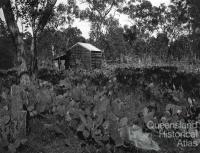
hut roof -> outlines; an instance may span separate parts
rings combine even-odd
[[[91,44],[87,43],[77,42],[79,43],[77,43],[70,48],[71,49],[78,45],[79,46],[80,46],[90,51],[100,51],[101,53],[101,50]]]
[[[87,43],[77,42],[79,43],[77,43],[74,45],[69,49],[68,50],[68,51],[75,47],[76,46],[80,46],[88,50],[89,51],[96,51],[101,52],[103,51],[99,49],[91,44]],[[56,60],[60,60],[58,59],[63,60],[64,60],[66,56],[66,54],[62,54],[64,55],[57,56],[57,57],[53,59]]]

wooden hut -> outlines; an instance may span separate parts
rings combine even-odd
[[[103,57],[103,51],[102,51],[96,47],[91,44],[87,43],[84,43],[78,42],[69,49],[67,51],[65,55],[60,56],[54,59],[59,61],[61,60],[65,60],[65,68],[69,68],[69,67],[73,68],[80,67],[86,69],[88,69],[101,68]]]

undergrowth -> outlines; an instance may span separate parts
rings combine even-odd
[[[1,128],[7,127],[7,131],[1,129],[1,135],[0,144],[5,151],[15,152],[20,150],[23,151],[22,146],[33,148],[31,144],[36,143],[42,151],[46,149],[54,142],[53,137],[57,137],[59,141],[64,149],[71,148],[76,144],[79,149],[77,152],[89,152],[93,153],[108,152],[114,153],[127,152],[159,152],[163,153],[180,152],[187,152],[195,147],[176,147],[177,139],[170,139],[170,143],[167,139],[158,137],[158,131],[154,129],[149,129],[147,125],[150,120],[156,123],[181,121],[186,122],[194,122],[198,121],[200,112],[199,101],[200,96],[199,88],[200,78],[198,73],[192,73],[180,72],[177,67],[165,66],[160,67],[156,66],[145,68],[136,68],[128,66],[113,69],[107,68],[102,70],[88,71],[80,69],[76,70],[69,70],[61,72],[42,70],[39,76],[39,84],[33,84],[27,87],[16,85],[19,90],[20,95],[14,95],[13,99],[9,99],[11,92],[5,90],[6,87],[2,87],[1,96]],[[16,137],[11,142],[10,137],[12,130],[14,120],[10,118],[12,111],[12,102],[17,99],[22,102],[20,109],[27,112],[26,137],[19,140],[19,143]],[[34,124],[38,125],[41,123],[40,128],[34,130]],[[45,144],[41,145],[39,139]],[[44,132],[39,134],[39,130]],[[20,130],[16,127],[15,131]]]

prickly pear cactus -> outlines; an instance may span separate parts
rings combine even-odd
[[[24,102],[22,97],[24,92],[22,87],[21,86],[13,85],[11,88],[11,120],[14,124],[15,122],[13,129],[13,138],[17,138],[21,137],[22,138],[26,136],[26,111],[23,111],[23,106]]]
[[[24,88],[20,86],[14,85],[11,87],[11,91],[9,95],[5,95],[3,96],[1,95],[0,115],[0,148],[8,148],[9,152],[14,153],[16,152],[16,150],[20,145],[21,144],[26,142],[26,118],[27,112],[23,110],[23,105],[25,101],[26,103]],[[1,151],[4,152],[6,151]]]

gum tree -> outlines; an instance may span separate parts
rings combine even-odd
[[[33,0],[29,1],[17,0],[14,2],[10,0],[3,0],[5,1],[1,1],[0,6],[3,10],[4,15],[7,26],[12,36],[16,49],[16,51],[15,66],[18,67],[18,72],[20,73],[24,72],[28,72],[28,61],[26,57],[26,53],[27,51],[25,49],[23,37],[19,29],[18,18],[22,18],[25,23],[27,27],[30,26],[32,27],[32,34],[33,32],[31,47],[31,64],[30,68],[32,73],[37,69],[37,58],[36,41],[38,33],[39,33],[43,30],[50,18],[51,18],[54,7],[57,1],[58,0]]]

